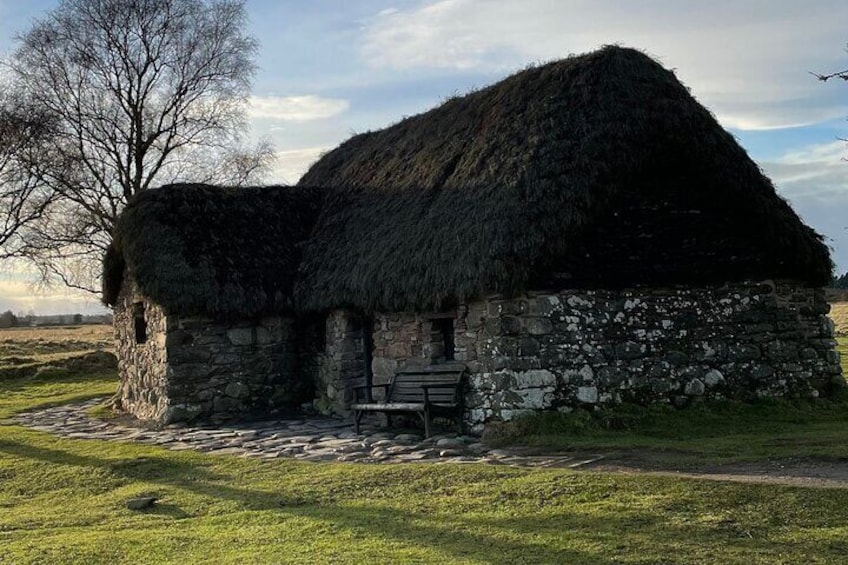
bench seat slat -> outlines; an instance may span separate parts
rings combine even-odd
[[[352,405],[352,409],[358,410],[377,411],[415,411],[424,410],[424,403],[410,403],[392,402],[390,403],[376,403],[356,404]]]

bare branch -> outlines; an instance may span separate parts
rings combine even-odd
[[[14,255],[26,255],[39,269],[45,280],[59,280],[73,288],[98,286],[79,277],[99,271],[99,255],[123,206],[138,192],[170,182],[220,179],[240,183],[252,181],[268,169],[273,153],[267,141],[252,149],[242,148],[241,137],[246,128],[245,105],[255,67],[256,41],[244,33],[246,19],[243,0],[61,0],[59,6],[34,23],[31,29],[17,38],[17,49],[7,64],[19,97],[51,118],[50,143],[41,145],[26,158],[20,191],[8,194],[9,201],[26,203],[9,221],[27,224],[25,229],[16,229]]]

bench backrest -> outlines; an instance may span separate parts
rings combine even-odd
[[[393,377],[389,388],[387,401],[402,403],[420,403],[424,401],[424,392],[421,385],[438,384],[455,385],[451,388],[431,388],[428,392],[430,402],[435,404],[452,405],[457,405],[461,403],[462,387],[462,380],[465,370],[464,366],[451,365],[435,366],[399,370]]]

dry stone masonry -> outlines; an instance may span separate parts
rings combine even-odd
[[[311,383],[305,384],[297,374],[297,350],[293,319],[279,316],[269,316],[254,322],[226,323],[204,318],[169,316],[141,296],[126,294],[122,308],[116,308],[114,323],[120,372],[122,379],[116,399],[122,409],[141,419],[166,423],[198,419],[223,421],[253,416],[266,416],[300,403],[311,394]]]
[[[480,432],[488,421],[511,419],[532,410],[568,410],[629,402],[686,404],[704,398],[815,397],[844,386],[823,290],[782,283],[735,283],[721,287],[620,290],[571,290],[528,293],[516,298],[492,297],[460,306],[449,319],[452,344],[444,343],[445,314],[399,313],[374,315],[372,325],[350,312],[336,310],[305,325],[280,316],[229,324],[208,319],[168,316],[138,296],[126,295],[115,320],[119,362],[124,376],[118,395],[121,407],[141,419],[167,423],[176,421],[241,419],[272,414],[312,399],[320,412],[346,414],[354,387],[363,384],[367,328],[371,330],[373,383],[386,383],[397,368],[455,360],[466,364],[469,373],[465,397],[465,419],[471,431]],[[144,343],[138,343],[140,312],[144,322]]]
[[[816,397],[844,386],[823,290],[782,283],[765,282],[733,284],[719,287],[622,290],[567,290],[555,293],[535,292],[516,298],[493,297],[461,306],[453,319],[453,358],[468,365],[469,373],[466,394],[466,422],[478,433],[491,420],[508,420],[532,410],[568,410],[629,402],[643,404],[662,402],[679,406],[705,398]],[[445,314],[383,313],[374,316],[372,373],[374,384],[387,383],[397,368],[446,362],[446,345],[436,328]],[[328,321],[328,350],[345,368],[326,370],[317,387],[334,401],[321,406],[343,413],[351,386],[362,383],[362,358],[353,352],[362,351],[361,324],[353,328],[340,310]]]
[[[456,332],[456,358],[467,363],[471,374],[467,398],[467,421],[478,431],[485,422],[496,419],[508,420],[529,410],[548,409],[568,411],[574,408],[630,402],[672,402],[678,406],[700,398],[750,398],[772,396],[817,396],[844,385],[823,290],[766,282],[697,289],[689,288],[612,291],[608,290],[533,293],[517,299],[492,298],[463,307]]]

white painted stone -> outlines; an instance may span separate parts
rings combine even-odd
[[[549,407],[553,399],[553,390],[552,386],[547,388],[533,388],[514,391],[516,394],[522,398],[522,407],[528,409],[541,409]]]
[[[577,400],[581,402],[589,404],[593,404],[597,403],[598,399],[598,389],[595,387],[578,387],[577,392]]]
[[[625,310],[631,310],[637,307],[641,304],[641,300],[637,298],[633,298],[635,299],[629,299],[625,300],[624,307]]]
[[[529,414],[535,411],[532,410],[524,409],[505,409],[500,411],[500,416],[504,421],[508,421],[516,418],[523,415]]]
[[[545,368],[538,370],[531,370],[515,373],[515,384],[516,388],[521,389],[547,387],[555,386],[556,382],[556,376]]]
[[[720,371],[715,369],[708,371],[704,377],[704,383],[708,386],[713,387],[724,383],[725,379],[723,375]]]
[[[576,295],[571,295],[566,301],[568,305],[574,308],[589,308],[593,306],[592,302]]]

